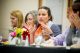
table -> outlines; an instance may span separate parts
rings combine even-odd
[[[42,48],[44,47],[40,48],[32,47],[27,47],[15,46],[10,45],[6,45],[4,46],[0,46],[0,51],[3,53],[72,53],[72,52],[76,53],[80,53],[80,48],[75,48],[77,49],[73,48],[69,48],[63,47],[59,47],[47,48]]]

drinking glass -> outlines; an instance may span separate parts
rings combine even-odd
[[[0,34],[0,43],[2,40],[2,36]]]

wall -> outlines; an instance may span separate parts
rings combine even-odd
[[[64,1],[63,9],[63,13],[62,24],[62,31],[64,32],[65,29],[70,26],[70,23],[68,19],[67,18],[67,12],[68,0],[64,0],[63,3]]]
[[[10,28],[11,28],[10,17],[10,12],[13,10],[18,9],[22,11],[24,15],[24,17],[26,13],[31,10],[37,10],[38,6],[38,0],[0,0],[0,6],[1,4],[0,9],[0,34],[1,32],[4,36],[2,37],[7,38],[8,37],[8,33]]]
[[[1,18],[1,13],[0,14],[0,20]],[[1,12],[1,8],[0,7],[0,12]],[[1,21],[0,24],[1,25]],[[1,1],[0,3],[1,4]],[[2,5],[0,5],[0,6],[1,6]],[[1,29],[1,26],[0,27]]]
[[[51,10],[52,15],[54,19],[53,18],[54,23],[58,24],[62,24],[62,20],[63,8],[63,0],[43,0],[43,6],[48,6]]]

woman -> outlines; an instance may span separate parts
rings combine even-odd
[[[15,46],[17,38],[12,36],[12,35],[16,35],[16,33],[11,33],[15,31],[16,31],[17,27],[18,28],[22,29],[23,17],[23,15],[21,11],[19,10],[15,10],[10,13],[11,22],[13,30],[12,31],[9,35],[8,42],[9,40],[9,44],[14,44]]]
[[[10,15],[12,27],[15,29],[16,28],[21,28],[22,27],[23,19],[23,15],[21,11],[19,10],[16,10],[12,11]]]
[[[46,39],[46,35],[47,37],[52,36],[56,36],[61,33],[59,27],[57,25],[53,24],[52,19],[52,17],[50,9],[48,7],[42,6],[44,7],[40,7],[38,10],[38,15],[37,20],[38,18],[38,23],[39,23],[36,31],[35,32],[35,42],[38,42],[38,40],[41,40],[40,36],[44,36],[42,38],[46,40],[48,40],[49,38]],[[36,38],[39,37],[39,39]]]
[[[31,11],[27,13],[25,17],[25,25],[24,23],[23,28],[27,29],[28,31],[29,29],[30,39],[30,43],[31,45],[34,41],[34,33],[36,29],[36,25],[37,19],[36,21],[37,17],[37,11]]]

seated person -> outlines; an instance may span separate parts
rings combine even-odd
[[[68,20],[69,20],[71,24],[70,27],[66,28],[66,30],[61,34],[54,38],[53,38],[55,43],[58,45],[63,44],[64,46],[64,42],[67,46],[70,46],[74,44],[73,42],[73,38],[76,37],[80,39],[80,0],[76,0],[76,2],[75,0],[73,4],[71,9],[70,7],[68,10]],[[79,43],[80,41],[79,39],[75,44]]]
[[[36,25],[37,19],[36,21],[37,17],[37,11],[31,11],[27,13],[25,17],[25,24],[23,24],[23,28],[27,29],[29,31],[30,37],[30,44],[33,44],[34,40],[34,33],[36,29]]]
[[[15,10],[10,13],[11,23],[12,24],[12,28],[14,29],[11,31],[11,33],[9,33],[8,43],[9,42],[8,44],[16,45],[17,40],[19,39],[17,37],[21,37],[21,31],[22,31],[23,15],[22,12],[20,10]],[[17,36],[18,30],[20,30],[20,34],[18,34],[18,36]],[[19,28],[19,29],[18,28]],[[17,30],[18,29],[18,30]],[[19,42],[20,42],[20,41]]]
[[[36,41],[37,38],[40,37],[39,39],[42,39],[41,37],[43,37],[46,36],[46,35],[43,36],[42,32],[43,33],[43,29],[44,31],[47,32],[48,35],[47,36],[51,36],[51,37],[55,36],[56,37],[57,35],[60,34],[61,32],[60,32],[60,28],[58,27],[59,26],[53,23],[52,21],[52,16],[51,15],[50,9],[48,7],[45,7],[45,6],[41,7],[38,9],[38,17],[37,18],[38,19],[38,22],[39,23],[35,32],[34,39]],[[45,30],[44,30],[45,29]],[[54,44],[53,45],[54,45]]]

